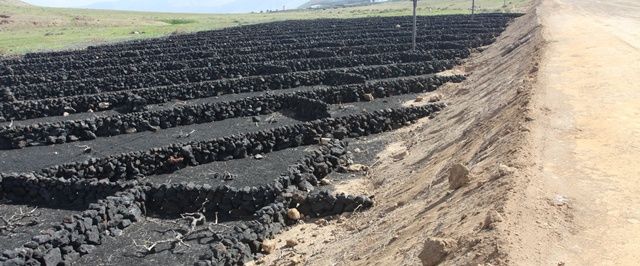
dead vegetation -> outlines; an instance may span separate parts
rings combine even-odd
[[[140,243],[134,239],[133,242],[135,247],[144,255],[152,254],[159,251],[155,248],[161,244],[167,244],[172,250],[182,246],[187,248],[192,246],[186,242],[193,237],[199,235],[217,233],[213,226],[226,226],[224,225],[218,224],[218,213],[214,213],[214,221],[208,223],[204,212],[205,208],[204,207],[209,201],[205,200],[200,208],[197,212],[187,213],[180,214],[180,219],[174,220],[163,220],[151,218],[146,219],[154,223],[165,225],[173,229],[168,230],[172,236],[168,238],[153,241],[149,239],[145,240]]]
[[[15,232],[16,228],[27,226],[32,226],[38,224],[37,216],[40,215],[35,211],[39,208],[36,207],[28,211],[25,211],[21,208],[15,213],[9,216],[0,216],[0,220],[3,224],[0,227],[0,235],[6,235]]]

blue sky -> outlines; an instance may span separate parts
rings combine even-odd
[[[94,8],[124,10],[149,11],[172,12],[187,12],[210,13],[235,13],[257,11],[272,9],[282,9],[284,5],[287,9],[296,8],[308,0],[26,0],[28,3],[41,6],[60,7]]]

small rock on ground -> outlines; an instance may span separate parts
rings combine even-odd
[[[436,95],[432,95],[429,99],[428,102],[437,102],[442,100],[442,96],[439,94],[434,94]]]
[[[468,168],[465,166],[459,163],[457,163],[452,166],[449,171],[449,175],[448,179],[450,186],[451,189],[457,189],[465,185],[470,181],[469,172]]]
[[[350,172],[356,172],[367,171],[368,169],[369,168],[365,165],[359,164],[352,164],[348,166],[347,169]]]
[[[500,177],[504,176],[513,175],[516,171],[516,169],[503,164],[500,164],[498,167],[498,172]]]
[[[484,221],[483,225],[483,229],[487,229],[490,230],[495,228],[496,224],[503,221],[503,219],[500,213],[499,213],[495,210],[490,210],[487,214]]]
[[[364,100],[369,101],[369,102],[374,100],[375,99],[373,95],[371,94],[364,94],[363,96]]]
[[[319,226],[324,226],[328,225],[328,221],[325,219],[319,219],[314,223]]]
[[[290,239],[286,240],[285,248],[286,247],[296,247],[294,246],[298,245],[298,241],[294,239]]]
[[[428,237],[425,242],[422,250],[418,256],[424,266],[434,266],[440,264],[453,249],[457,246],[457,242],[453,239]]]
[[[294,220],[296,221],[301,219],[301,215],[299,211],[295,208],[292,208],[288,210],[287,215],[289,219]]]
[[[270,254],[274,252],[276,248],[276,242],[273,240],[264,240],[262,243],[262,252],[266,254]]]

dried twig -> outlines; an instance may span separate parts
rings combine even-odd
[[[7,231],[8,232],[13,232],[16,228],[24,226],[29,226],[34,225],[38,223],[36,219],[26,222],[26,223],[21,221],[27,218],[33,217],[37,207],[27,212],[25,212],[20,208],[18,213],[16,213],[7,218],[8,217],[0,217],[0,220],[5,224],[0,227],[0,233]]]
[[[89,153],[93,150],[92,149],[90,146],[86,145],[75,145],[76,147],[83,148],[83,153]]]
[[[190,224],[189,232],[195,230],[196,226],[200,223],[202,222],[202,223],[206,222],[206,219],[203,213],[199,212],[195,212],[197,213],[189,213],[181,214],[181,216],[183,219],[190,220],[189,224]]]
[[[138,244],[135,240],[133,241],[135,246],[138,247],[144,248],[147,252],[153,252],[153,251],[158,244],[167,243],[176,243],[176,241],[179,245],[183,245],[189,247],[191,246],[183,241],[186,236],[188,236],[188,234],[182,234],[172,230],[173,234],[174,232],[174,237],[167,239],[152,242],[149,240],[145,240],[145,244]]]
[[[198,232],[197,228],[198,224],[202,224],[206,223],[206,218],[204,214],[205,206],[209,201],[208,199],[205,199],[200,208],[196,212],[190,213],[184,213],[180,215],[182,219],[187,220],[189,225],[188,228],[182,228],[182,233],[175,230],[170,230],[174,233],[173,237],[161,240],[155,241],[145,240],[143,244],[138,244],[134,239],[134,245],[137,247],[142,248],[148,253],[152,253],[157,245],[165,243],[172,244],[176,244],[179,246],[183,246],[190,247],[189,244],[184,242],[184,240],[193,234]],[[172,222],[179,225],[181,224],[178,222]],[[206,228],[211,231],[210,227]],[[151,221],[156,223],[158,221]]]
[[[181,129],[180,133],[175,136],[177,138],[187,138],[191,136],[194,132],[196,132],[195,128],[194,130],[193,128],[190,132],[185,134]]]

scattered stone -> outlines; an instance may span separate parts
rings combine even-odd
[[[324,226],[328,225],[328,221],[325,219],[319,219],[315,221],[315,224],[319,226]]]
[[[137,129],[135,128],[127,128],[125,131],[126,134],[132,134],[137,132]]]
[[[309,192],[314,190],[314,186],[308,181],[306,180],[302,180],[298,185],[298,189]]]
[[[228,172],[225,172],[223,176],[223,180],[228,181],[234,180],[235,179],[235,175],[232,174]]]
[[[503,219],[501,215],[495,210],[490,210],[487,214],[484,221],[483,225],[483,229],[485,229],[489,230],[494,229],[496,224],[503,221]]]
[[[96,246],[92,245],[82,244],[84,245],[80,245],[80,247],[78,249],[79,252],[84,255],[92,252],[96,249]]]
[[[85,148],[84,146],[83,153],[87,154],[92,152],[92,148],[88,146],[86,146]]]
[[[270,254],[274,252],[276,248],[276,242],[273,240],[264,240],[262,243],[262,252],[266,254]]]
[[[45,266],[56,266],[62,262],[62,257],[61,250],[58,248],[54,248],[50,250],[49,250],[46,255],[45,254],[43,258]]]
[[[98,103],[99,110],[100,109],[107,109],[109,108],[111,104],[107,102],[102,102]]]
[[[423,96],[417,96],[415,100],[413,101],[416,102],[421,102],[425,99],[424,98]]]
[[[429,237],[425,242],[422,250],[418,256],[424,266],[434,266],[440,264],[446,257],[457,245],[456,241],[452,239],[441,238],[437,238]]]
[[[348,166],[347,169],[350,172],[359,172],[366,171],[368,170],[368,166],[360,164],[352,164]]]
[[[297,240],[293,239],[290,239],[286,240],[285,248],[286,247],[290,247],[290,248],[294,247],[299,244]]]
[[[264,159],[264,155],[260,154],[256,154],[254,157],[254,159],[255,159],[259,160]]]
[[[67,112],[63,112],[63,116],[65,117],[70,115],[71,114]]]
[[[516,171],[516,169],[503,164],[500,164],[498,167],[498,173],[500,177],[511,175],[513,175]]]
[[[320,138],[320,141],[319,141],[321,145],[326,145],[330,143],[331,142],[331,138]]]
[[[167,160],[168,163],[172,165],[177,165],[183,162],[184,158],[182,157],[170,156]]]
[[[408,154],[408,151],[404,150],[406,151],[403,151],[392,156],[393,159],[396,160],[401,160],[405,158]]]
[[[428,102],[432,103],[433,102],[437,102],[442,100],[442,95],[438,94],[433,94],[435,95],[430,96]]]
[[[448,179],[450,186],[451,189],[457,189],[465,185],[470,181],[469,172],[468,168],[460,163],[457,163],[452,166],[449,170],[449,175]]]
[[[91,131],[85,131],[85,135],[88,140],[92,140],[97,138],[96,134]]]
[[[352,151],[355,153],[361,153],[362,151],[360,148],[356,148]]]
[[[252,119],[252,121],[258,123],[256,122],[261,122],[262,120],[261,118],[257,116],[253,116]]]
[[[325,186],[329,185],[331,184],[331,180],[330,180],[326,178],[320,180],[320,185]]]
[[[295,208],[292,208],[288,210],[287,215],[289,219],[296,221],[301,219],[301,215],[299,211]]]
[[[374,101],[375,98],[374,97],[372,94],[368,93],[369,94],[364,94],[363,96],[364,100],[369,102]]]
[[[569,203],[569,199],[565,196],[561,195],[555,195],[553,199],[551,201],[552,205],[557,206],[563,206],[568,204]]]

